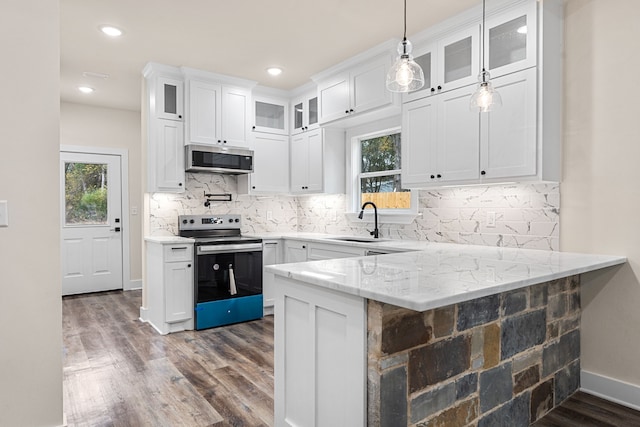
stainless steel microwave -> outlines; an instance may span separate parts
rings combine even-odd
[[[253,151],[248,149],[219,146],[195,145],[188,145],[184,148],[186,149],[185,158],[186,162],[185,169],[188,172],[206,172],[224,174],[244,174],[253,172]]]

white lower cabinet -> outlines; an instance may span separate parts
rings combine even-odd
[[[331,244],[313,243],[308,243],[307,256],[308,260],[313,260],[334,259],[361,256],[365,256],[365,249],[347,246]]]
[[[160,243],[152,241],[146,241],[147,261],[147,274],[145,285],[147,297],[146,320],[161,334],[193,329],[193,312],[194,308],[193,295],[193,243]]]
[[[366,367],[366,299],[313,286],[276,275],[274,342],[275,350],[275,427],[303,426],[308,427],[328,427],[339,426],[362,427],[366,426],[366,390],[367,386]]]
[[[295,240],[285,240],[284,245],[284,263],[305,262],[308,260],[307,250],[309,243],[307,242]]]
[[[276,239],[263,239],[263,267],[265,266],[279,264],[283,262],[282,251],[282,240]],[[263,271],[263,299],[264,315],[273,314],[274,296],[274,284],[275,278],[274,274]]]

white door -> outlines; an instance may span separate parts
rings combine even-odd
[[[113,155],[61,152],[61,193],[62,221],[61,228],[62,294],[66,295],[102,291],[123,288],[122,263],[122,252],[121,177],[120,156]]]

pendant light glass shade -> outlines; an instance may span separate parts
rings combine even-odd
[[[500,95],[493,87],[490,81],[490,77],[489,73],[485,68],[485,42],[484,37],[486,29],[485,23],[486,7],[486,0],[483,0],[482,23],[482,63],[483,67],[478,79],[479,80],[478,87],[472,96],[470,102],[470,110],[473,112],[488,112],[497,107],[502,106],[502,100]]]
[[[412,44],[406,39],[406,0],[404,0],[404,35],[403,39],[399,44],[397,50],[399,56],[387,73],[386,82],[386,86],[389,91],[396,92],[401,92],[405,93],[417,90],[424,86],[424,74],[421,68],[413,59],[411,54],[412,48]]]
[[[408,92],[417,90],[424,86],[424,74],[422,69],[413,59],[411,54],[412,46],[408,40],[404,39],[398,46],[398,52],[399,56],[387,73],[386,82],[387,89],[393,92]]]
[[[500,94],[494,89],[492,84],[490,81],[490,73],[483,69],[478,79],[479,79],[478,87],[472,96],[470,102],[470,111],[489,112],[495,107],[500,107],[502,104],[502,100]]]

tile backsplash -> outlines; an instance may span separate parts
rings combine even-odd
[[[553,250],[559,250],[559,223],[560,201],[559,184],[552,183],[498,185],[443,188],[419,191],[419,216],[410,224],[385,224],[383,218],[380,222],[381,237],[498,246]],[[236,178],[230,175],[188,174],[185,194],[152,193],[149,198],[149,231],[151,235],[177,235],[177,216],[182,214],[231,213],[243,215],[243,234],[271,232],[314,232],[353,235],[368,235],[367,230],[373,228],[372,224],[345,214],[347,203],[345,194],[306,196],[251,196],[238,194]],[[209,208],[204,207],[204,193],[233,193],[233,202],[212,202]],[[487,223],[488,217],[495,217],[494,227]]]

